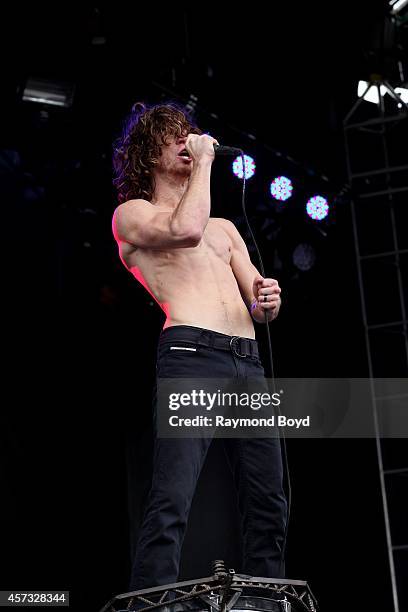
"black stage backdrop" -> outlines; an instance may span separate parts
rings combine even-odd
[[[120,265],[109,227],[115,201],[111,186],[110,146],[122,116],[137,98],[153,103],[165,97],[198,95],[202,124],[227,144],[248,146],[243,133],[255,133],[261,141],[292,156],[319,175],[328,175],[332,194],[338,193],[346,181],[341,121],[355,100],[357,80],[372,70],[369,48],[376,44],[378,25],[386,3],[340,3],[328,11],[327,3],[309,3],[307,8],[280,7],[267,14],[262,8],[229,6],[224,16],[212,9],[197,17],[183,6],[164,12],[117,5],[92,11],[85,8],[28,9],[23,15],[4,13],[3,59],[7,57],[1,123],[1,196],[6,224],[4,345],[4,406],[0,414],[2,516],[1,589],[71,589],[72,609],[95,610],[114,594],[126,591],[132,552],[151,475],[151,400],[156,344],[164,316]],[[289,440],[288,447],[293,493],[287,567],[287,577],[308,580],[323,610],[390,609],[390,586],[375,444],[372,440]],[[250,209],[260,240],[268,274],[280,279],[284,298],[280,319],[271,326],[277,376],[367,376],[367,367],[348,201],[341,203],[315,272],[299,277],[274,269],[273,242],[261,234],[262,210]],[[241,542],[235,495],[219,440],[214,442],[201,475],[184,545],[180,579],[210,575],[212,559],[219,558],[240,572]],[[30,75],[76,82],[76,102],[71,112],[45,115],[16,101],[15,89]],[[236,220],[240,215],[240,188],[227,173],[226,161],[217,161],[213,179],[215,213]],[[401,464],[404,445],[394,442],[389,450]],[[389,353],[390,376],[399,374],[399,365]],[[258,325],[257,334],[266,357],[264,330]],[[222,121],[211,123],[207,112],[216,112]]]

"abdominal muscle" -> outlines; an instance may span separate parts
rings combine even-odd
[[[188,325],[208,329],[228,335],[255,338],[253,322],[241,295],[238,285],[229,262],[228,251],[219,244],[209,244],[204,238],[197,247],[172,249],[165,251],[139,249],[133,252],[126,266],[143,285],[164,311],[166,316],[164,328],[177,325]]]

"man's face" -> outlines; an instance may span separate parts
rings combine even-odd
[[[159,161],[155,168],[157,173],[164,174],[188,177],[190,175],[193,161],[189,156],[185,148],[185,144],[187,139],[187,134],[180,136],[170,136],[167,140],[168,144],[162,146]]]

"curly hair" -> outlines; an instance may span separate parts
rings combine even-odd
[[[153,170],[161,154],[161,146],[169,144],[170,137],[178,137],[191,133],[202,134],[201,130],[195,126],[187,110],[173,103],[168,103],[147,107],[144,103],[138,102],[132,106],[132,111],[124,121],[122,135],[114,142],[113,159],[114,177],[113,182],[118,192],[119,204],[131,199],[142,198],[151,201],[155,187]]]

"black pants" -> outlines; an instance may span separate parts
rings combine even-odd
[[[181,550],[196,484],[212,438],[182,439],[159,438],[155,435],[152,484],[145,510],[133,565],[129,590],[136,590],[176,582],[178,577]],[[243,529],[243,567],[238,571],[250,575],[276,578],[284,576],[284,566],[280,564],[287,513],[287,505],[282,483],[282,464],[279,438],[229,438],[222,439],[237,490]],[[230,337],[211,331],[189,326],[174,326],[165,329],[161,334],[158,347],[157,377],[214,377],[225,378],[265,376],[259,357],[253,356],[241,357],[242,350],[236,350],[234,345],[226,350],[211,346],[215,337],[222,340]],[[246,345],[256,346],[256,340],[249,340]]]

